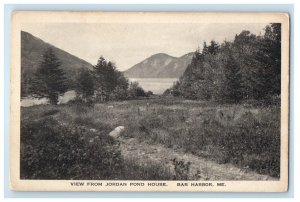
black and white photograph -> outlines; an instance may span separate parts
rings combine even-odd
[[[11,187],[16,190],[136,191],[269,191],[280,192],[287,191],[288,175],[288,147],[289,19],[287,14],[281,13],[145,13],[23,12],[19,11],[12,16],[11,95],[12,99],[11,118],[13,124],[11,128]]]

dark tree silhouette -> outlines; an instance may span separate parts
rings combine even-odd
[[[37,98],[44,98],[44,97],[49,99],[50,103],[55,105],[58,103],[58,99],[60,95],[64,94],[68,89],[68,88],[64,71],[60,68],[61,64],[61,63],[51,48],[49,48],[44,52],[42,61],[39,68],[37,70],[34,78],[32,82],[31,91],[33,96]]]
[[[229,102],[237,103],[242,99],[241,86],[241,78],[240,69],[233,56],[232,52],[229,50],[228,58],[225,64],[225,81],[224,85],[226,93],[226,101]]]
[[[207,51],[211,54],[215,55],[217,52],[219,48],[219,46],[213,39],[210,43],[210,45],[207,49]]]
[[[97,65],[95,66],[94,67],[94,72],[93,70],[95,81],[95,87],[96,95],[100,101],[105,101],[118,97],[113,94],[117,93],[121,93],[119,92],[122,91],[122,95],[126,89],[127,91],[128,85],[128,81],[121,72],[117,70],[115,66],[112,62],[108,62],[101,56],[98,61]]]
[[[79,98],[83,99],[84,102],[87,102],[87,98],[88,99],[94,95],[95,85],[94,79],[92,74],[90,70],[86,68],[81,68],[80,72],[78,76],[76,89],[76,93]]]
[[[270,103],[278,104],[280,98],[281,76],[281,23],[272,23],[265,27],[265,34],[257,36],[246,30],[236,35],[234,41],[231,42],[225,41],[219,45],[215,41],[211,41],[208,47],[204,41],[202,53],[200,50],[195,51],[194,57],[186,69],[183,75],[179,80],[172,88],[167,90],[166,94],[172,94],[176,96],[181,96],[190,99],[211,100],[223,102],[232,102],[237,103],[241,101],[252,101],[257,100],[272,104]]]

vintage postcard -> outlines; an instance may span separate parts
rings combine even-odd
[[[100,12],[61,12],[15,11],[11,17],[11,42],[10,181],[11,189],[17,191],[105,191],[188,192],[286,192],[288,188],[289,48],[289,16],[285,13],[202,13]]]

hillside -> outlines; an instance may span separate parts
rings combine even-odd
[[[73,55],[50,44],[45,42],[29,33],[22,31],[21,34],[21,68],[22,90],[22,96],[28,96],[28,89],[30,81],[32,78],[34,73],[39,66],[41,62],[43,53],[46,49],[51,47],[54,51],[56,55],[62,63],[61,66],[65,72],[69,81],[71,87],[74,83],[77,72],[81,67],[92,68],[91,64]]]
[[[186,68],[189,63],[190,63],[193,56],[193,53],[189,53],[177,58],[163,53],[160,53],[153,55],[123,72],[126,77],[133,78],[178,78],[182,75]]]

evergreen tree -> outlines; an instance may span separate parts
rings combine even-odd
[[[182,96],[189,99],[211,100],[223,102],[233,102],[237,103],[241,100],[257,100],[276,103],[280,93],[281,84],[280,80],[281,76],[281,23],[273,23],[265,27],[265,36],[257,36],[248,31],[244,31],[236,35],[233,42],[224,41],[220,46],[213,40],[208,47],[204,41],[202,53],[197,49],[191,62],[186,69],[183,75],[179,80],[171,89],[166,91],[177,96]]]
[[[31,80],[32,80],[30,76],[29,75],[31,74],[25,71],[23,73],[22,71],[21,78],[21,96],[22,98],[27,96],[31,94],[30,93],[31,87],[30,89],[31,84]]]
[[[115,66],[112,62],[108,62],[101,56],[98,61],[97,65],[95,66],[94,67],[95,85],[96,89],[96,95],[100,100],[101,101],[105,101],[116,98],[120,99],[119,96],[113,95],[116,93],[121,92],[119,91],[125,92],[121,94],[127,93],[125,91],[127,90],[128,86],[128,81],[121,72],[117,70]]]
[[[225,66],[225,82],[224,86],[225,88],[224,90],[226,95],[226,99],[228,102],[232,102],[237,103],[242,99],[241,84],[241,78],[240,69],[238,65],[235,60],[231,51],[229,51],[228,57]]]
[[[261,66],[263,70],[264,80],[265,78],[266,83],[265,87],[267,91],[265,94],[280,95],[281,85],[281,24],[279,23],[272,23],[271,25],[266,27],[265,32],[265,34],[261,42],[262,43],[259,50],[255,56],[257,61],[259,61]]]
[[[209,53],[213,55],[215,55],[217,52],[219,48],[219,46],[213,39],[210,43],[210,46],[207,48],[208,52]]]
[[[81,68],[80,72],[77,79],[76,93],[79,98],[83,99],[84,102],[88,102],[86,101],[94,95],[95,84],[94,79],[94,78],[90,70],[86,68]]]
[[[236,35],[234,42],[232,44],[232,51],[236,53],[238,60],[235,61],[240,67],[242,77],[241,82],[242,89],[243,99],[247,100],[248,99],[259,99],[261,96],[261,92],[263,89],[264,84],[264,80],[261,73],[262,69],[258,61],[255,60],[255,55],[260,47],[259,38],[252,34],[248,31],[244,30],[240,34]]]
[[[209,53],[208,48],[208,47],[205,41],[204,40],[202,53],[204,56],[207,55]]]
[[[35,77],[32,82],[31,91],[33,96],[38,98],[42,98],[45,97],[49,99],[50,103],[55,105],[58,103],[58,99],[60,95],[62,95],[66,92],[68,88],[64,71],[60,68],[61,64],[61,63],[50,47],[49,49],[47,49],[43,55],[43,59],[39,67],[36,72]]]
[[[173,93],[177,91],[177,95],[180,94],[184,97],[188,98],[189,99],[200,99],[205,100],[209,99],[211,95],[210,95],[209,91],[210,91],[209,85],[210,79],[209,72],[205,66],[205,58],[206,56],[198,50],[194,53],[191,63],[187,68],[184,74],[180,80],[180,84],[176,84],[177,86],[177,90],[173,91]],[[179,90],[180,93],[178,93]]]

